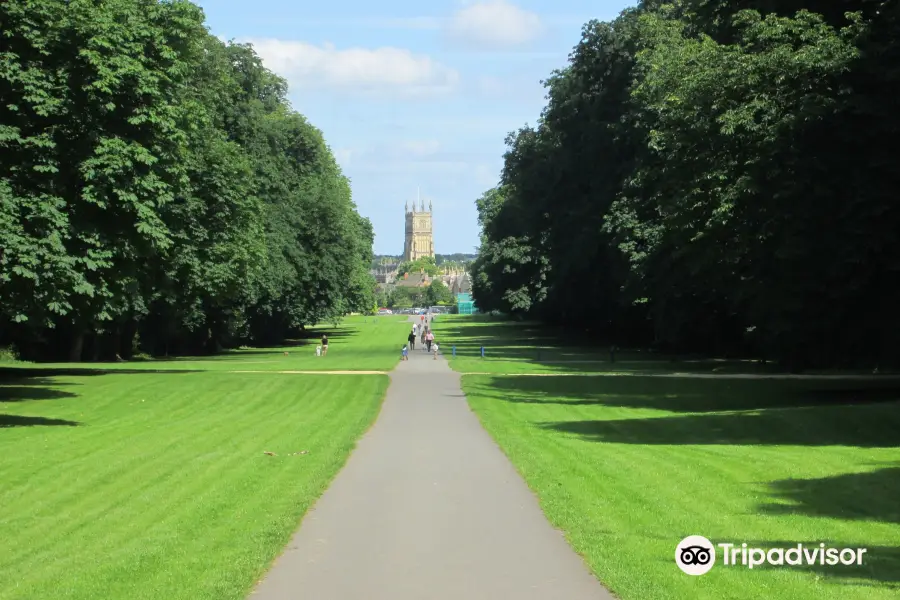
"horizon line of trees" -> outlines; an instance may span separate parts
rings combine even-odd
[[[394,285],[381,287],[376,293],[376,301],[379,308],[408,308],[455,304],[455,299],[450,289],[440,281],[435,279],[426,286],[420,287],[409,287]]]
[[[692,352],[769,359],[797,369],[815,366],[868,366],[900,363],[900,285],[900,136],[900,3],[883,0],[853,0],[838,3],[821,0],[678,0],[666,2],[643,0],[610,22],[587,22],[566,66],[546,79],[547,103],[536,124],[509,134],[500,183],[476,201],[482,240],[473,271],[473,294],[480,309],[590,329],[597,336],[619,344],[648,344],[668,352]]]
[[[451,254],[440,254],[436,253],[434,257],[435,265],[442,266],[446,265],[451,266],[464,265],[472,261],[476,258],[476,254],[457,253]],[[376,268],[382,266],[401,263],[403,260],[403,255],[374,255],[372,263],[372,268]]]
[[[227,346],[276,343],[312,324],[335,320],[353,311],[369,311],[374,303],[374,282],[368,271],[373,258],[371,223],[357,213],[350,187],[319,130],[288,105],[286,82],[264,67],[252,46],[221,41],[208,31],[202,9],[187,0],[109,0],[105,1],[9,0],[0,5],[0,293],[0,348],[13,346],[21,358],[31,360],[108,360],[142,353],[160,355],[215,352]]]

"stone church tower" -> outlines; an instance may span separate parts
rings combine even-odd
[[[414,202],[411,211],[408,202],[405,207],[405,243],[403,257],[404,261],[412,261],[425,256],[435,257],[434,251],[432,225],[432,205],[430,201],[426,212],[423,199],[418,208]]]

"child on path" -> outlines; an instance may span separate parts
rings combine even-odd
[[[439,347],[436,341],[434,342],[433,343],[433,348],[434,360],[437,360],[438,353]]]
[[[408,346],[404,345],[402,349],[402,360],[404,361],[408,361]]]

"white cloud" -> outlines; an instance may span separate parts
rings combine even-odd
[[[500,78],[491,76],[480,76],[477,81],[479,90],[483,93],[490,96],[497,96],[502,95],[509,90],[509,84]]]
[[[434,17],[424,16],[420,17],[384,18],[371,19],[365,22],[368,25],[375,28],[392,29],[417,30],[436,30],[441,28],[441,19]]]
[[[498,185],[499,181],[499,173],[496,169],[484,164],[480,164],[475,167],[475,181],[487,190]]]
[[[386,47],[374,49],[356,48],[338,49],[332,44],[318,46],[304,42],[273,39],[250,40],[268,68],[286,78],[295,88],[324,87],[351,89],[373,92],[386,91],[411,95],[418,95],[448,92],[457,87],[460,77],[458,72],[435,61],[428,56],[416,55],[405,49]]]
[[[333,152],[335,159],[342,168],[345,169],[351,165],[353,156],[356,154],[355,150],[351,148],[339,148]]]
[[[397,143],[394,149],[394,152],[418,158],[432,156],[438,153],[441,148],[440,142],[436,140],[408,140]]]
[[[426,140],[406,139],[392,141],[376,144],[366,144],[336,149],[334,155],[339,164],[345,169],[352,168],[356,170],[386,169],[391,165],[400,164],[404,165],[429,163],[438,164],[449,162],[447,152],[442,152],[442,144],[436,140]]]
[[[465,6],[453,16],[449,24],[448,33],[457,40],[491,47],[512,46],[519,46],[535,40],[544,32],[544,26],[537,14],[518,7],[504,0],[486,0]]]

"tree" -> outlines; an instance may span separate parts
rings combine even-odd
[[[412,261],[403,261],[398,267],[398,278],[402,278],[404,274],[411,273],[416,273],[423,272],[429,276],[434,277],[440,272],[440,268],[436,265],[434,257],[425,256]]]
[[[0,342],[20,345],[25,359],[106,358],[130,354],[139,338],[141,348],[155,353],[212,351],[229,344],[279,341],[290,331],[372,306],[374,289],[367,271],[372,259],[372,225],[357,214],[350,187],[319,131],[287,105],[285,82],[265,68],[251,46],[221,42],[206,31],[201,9],[187,1],[127,0],[57,2],[53,0],[11,0],[0,5],[4,34],[0,41]]]
[[[672,351],[748,354],[778,359],[795,367],[900,360],[896,348],[883,342],[900,334],[900,317],[893,308],[900,293],[886,292],[900,267],[900,205],[893,201],[900,181],[895,140],[900,119],[892,108],[899,82],[898,4],[866,0],[847,3],[683,0],[668,2],[646,0],[608,23],[588,22],[566,68],[553,72],[546,82],[548,102],[536,125],[508,135],[501,185],[476,200],[482,237],[477,260],[472,265],[473,293],[480,308],[592,329],[597,334],[633,343],[653,342]]]
[[[426,294],[427,303],[432,306],[440,304],[448,304],[453,301],[453,297],[449,288],[440,281],[434,279],[428,286]]]

